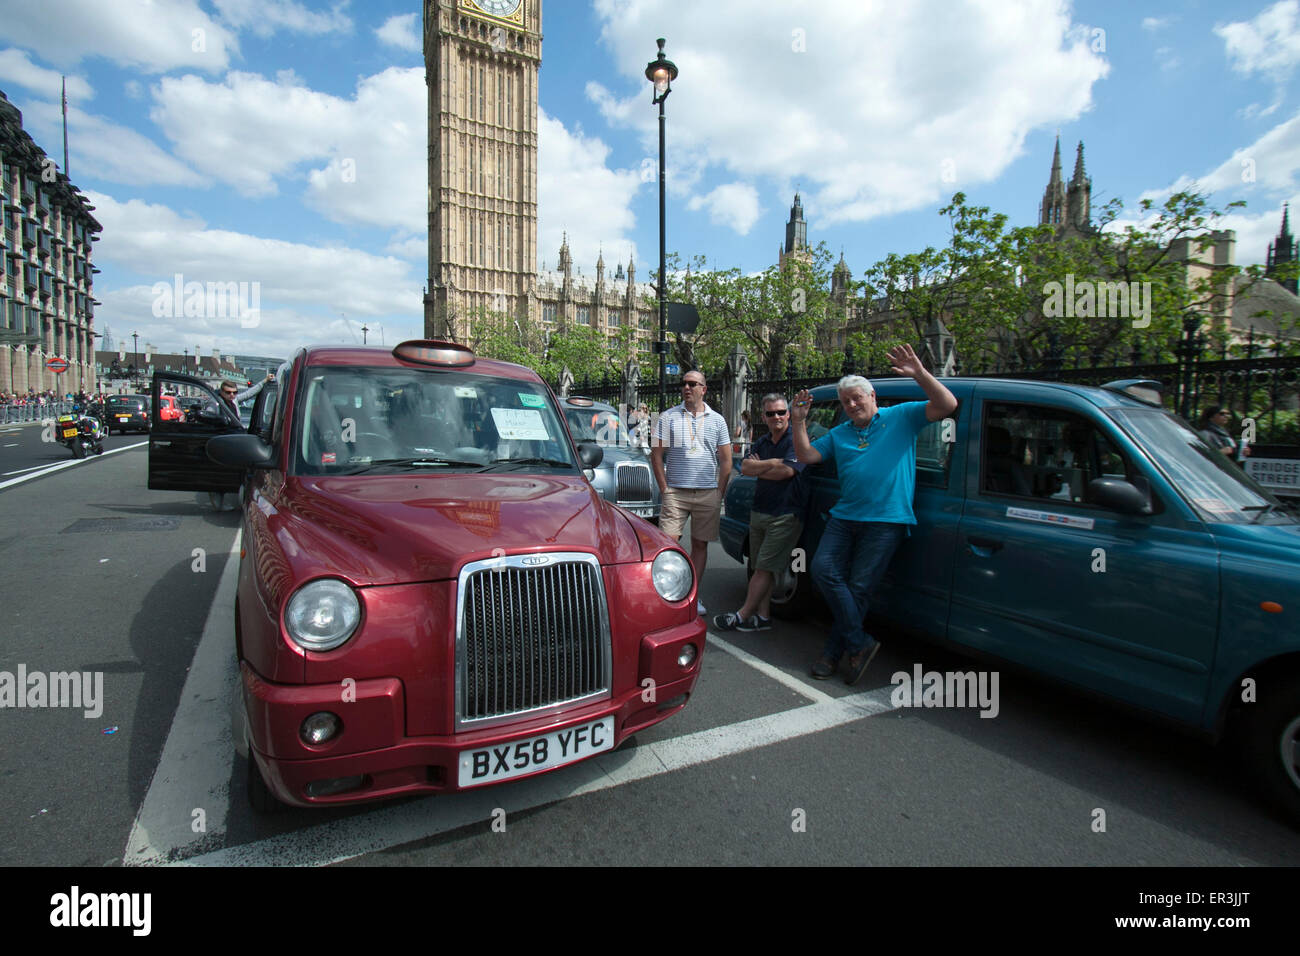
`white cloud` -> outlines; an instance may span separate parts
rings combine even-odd
[[[153,90],[155,104],[149,116],[174,143],[176,152],[200,170],[252,197],[277,193],[276,177],[294,170],[300,163],[331,154],[341,132],[355,121],[345,100],[309,89],[285,75],[273,82],[255,74],[231,72],[220,83],[210,83],[195,75],[163,78]]]
[[[209,181],[165,151],[147,137],[133,130],[69,104],[68,119],[70,164],[73,182],[84,182],[87,170],[92,170],[95,178],[108,181],[143,186],[168,185],[207,187]],[[62,117],[60,103],[39,101],[23,104],[24,124],[37,142],[43,144],[48,154],[59,162],[61,157]]]
[[[734,182],[718,186],[706,195],[693,197],[688,204],[689,209],[707,208],[711,222],[729,227],[740,235],[746,235],[757,220],[760,213],[758,193],[754,187],[744,183]]]
[[[1167,72],[1177,69],[1180,65],[1180,60],[1172,47],[1166,46],[1160,46],[1155,51],[1155,57],[1161,70]]]
[[[1169,16],[1161,17],[1149,17],[1142,18],[1141,27],[1150,32],[1155,32],[1163,29],[1169,26],[1174,18]]]
[[[390,17],[378,28],[373,31],[382,43],[405,51],[418,53],[422,51],[422,37],[418,28],[420,13],[410,13]]]
[[[420,235],[392,240],[385,248],[386,252],[399,258],[419,260],[422,266],[427,262],[428,246],[427,236]]]
[[[1257,192],[1274,197],[1287,195],[1300,188],[1300,112],[1292,118],[1270,130],[1250,145],[1238,149],[1216,168],[1196,178],[1185,174],[1165,189],[1148,191],[1140,197],[1162,201],[1174,192],[1197,186],[1204,192],[1251,200],[1251,193]]]
[[[631,205],[641,181],[638,170],[608,168],[609,149],[600,139],[585,136],[581,129],[571,132],[562,123],[539,109],[538,140],[538,241],[539,259],[544,259],[551,268],[556,266],[558,251],[566,232],[574,263],[590,275],[598,256],[603,253],[611,273],[617,262],[626,263],[635,251],[633,243],[625,237],[636,225]]]
[[[138,80],[129,80],[124,83],[123,89],[126,95],[131,99],[141,99],[145,93],[143,87]]]
[[[15,83],[45,97],[58,97],[62,89],[60,73],[34,65],[25,51],[10,48],[0,52],[0,81]],[[89,83],[81,76],[67,76],[67,95],[69,102],[94,98],[94,92]]]
[[[676,0],[630,7],[615,0],[594,0],[612,61],[626,65],[626,96],[589,84],[588,96],[611,123],[640,129],[648,154],[657,152],[657,122],[641,67],[650,57],[646,36],[680,37],[664,50],[682,71],[666,104],[671,142],[670,168],[688,183],[706,168],[749,182],[761,176],[781,183],[798,176],[809,199],[822,210],[822,222],[861,221],[890,213],[929,206],[957,189],[995,180],[1019,155],[1029,131],[1073,120],[1092,106],[1092,87],[1110,71],[1091,30],[1071,22],[1069,5],[1062,0],[958,6],[939,1],[865,5],[858,0],[837,0],[799,7],[720,0],[705,4]]]
[[[0,38],[34,51],[42,60],[58,65],[69,65],[100,56],[118,64],[156,74],[181,67],[212,72],[227,69],[231,55],[239,52],[236,37],[201,10],[198,0],[140,0],[136,5],[148,8],[148,15],[124,15],[118,3],[101,0],[43,0],[36,2],[9,4],[0,20]]]
[[[223,20],[237,29],[246,29],[260,37],[269,37],[279,29],[305,34],[348,33],[352,31],[352,21],[343,11],[348,1],[337,4],[328,12],[310,10],[295,0],[213,0]]]
[[[422,323],[421,284],[409,262],[344,247],[321,247],[208,228],[204,220],[136,199],[122,202],[106,194],[87,192],[105,231],[95,250],[97,263],[143,278],[143,283],[95,291],[104,304],[97,312],[97,325],[137,329],[160,344],[175,343],[174,347],[201,342],[204,335],[227,350],[284,353],[304,343],[324,340],[349,341],[346,330],[338,321],[340,312],[357,319],[392,317],[386,324],[390,336],[405,328],[417,333]],[[154,283],[173,284],[176,273],[186,282],[258,282],[262,322],[254,329],[242,329],[236,317],[153,318],[152,305]]]
[[[1300,28],[1297,23],[1300,4],[1295,0],[1283,0],[1267,8],[1250,21],[1240,21],[1214,27],[1214,32],[1224,40],[1226,53],[1234,70],[1246,74],[1261,72],[1281,84],[1300,61]]]

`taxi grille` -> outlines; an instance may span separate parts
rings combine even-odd
[[[550,564],[533,567],[522,564],[526,560],[537,560],[538,556],[515,556],[471,564],[461,576],[462,601],[458,626],[458,724],[496,722],[508,717],[608,695],[610,683],[610,638],[600,566],[591,555],[551,556]]]
[[[618,465],[617,472],[617,498],[618,502],[637,501],[652,501],[652,479],[649,465],[642,463],[626,463]]]

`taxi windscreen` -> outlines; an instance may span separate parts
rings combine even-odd
[[[544,386],[537,383],[481,376],[469,371],[332,367],[308,367],[296,412],[294,473],[311,475],[375,473],[473,471],[516,471],[549,472],[578,469],[564,426],[558,418]]]

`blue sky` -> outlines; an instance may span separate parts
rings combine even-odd
[[[656,112],[643,71],[661,35],[681,73],[668,102],[668,249],[756,272],[774,262],[795,187],[802,191],[811,239],[843,252],[856,277],[882,256],[946,241],[938,210],[957,189],[1024,225],[1035,221],[1058,130],[1067,176],[1081,139],[1095,207],[1114,197],[1132,211],[1139,199],[1197,181],[1220,205],[1243,198],[1249,205],[1221,224],[1238,230],[1237,262],[1262,262],[1285,200],[1300,199],[1300,111],[1295,82],[1300,59],[1300,3],[1106,3],[823,0],[799,5],[779,0],[545,0],[540,88],[539,265],[554,268],[561,234],[567,231],[577,267],[590,274],[601,249],[610,267],[634,254],[642,280],[657,255]],[[24,113],[25,127],[60,163],[59,74],[69,76],[71,176],[92,199],[105,230],[96,250],[97,328],[121,338],[135,331],[159,349],[282,354],[307,341],[351,341],[364,321],[390,344],[422,333],[420,294],[425,281],[426,121],[419,4],[413,0],[44,0],[15,7],[0,18],[0,88]],[[184,281],[259,283],[260,323],[251,329],[225,316],[154,316],[154,285]]]

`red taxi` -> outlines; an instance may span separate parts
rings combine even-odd
[[[699,674],[706,626],[696,612],[696,584],[690,562],[672,539],[600,498],[587,479],[603,454],[593,442],[574,445],[552,392],[534,372],[520,366],[477,358],[464,346],[419,340],[393,348],[315,347],[300,350],[259,395],[246,431],[224,405],[184,423],[155,418],[150,440],[149,487],[242,492],[244,498],[235,641],[243,691],[234,740],[247,751],[250,800],[256,808],[333,805],[404,795],[453,791],[528,777],[607,751],[685,706]],[[158,373],[154,393],[164,385],[208,389],[198,378]]]

